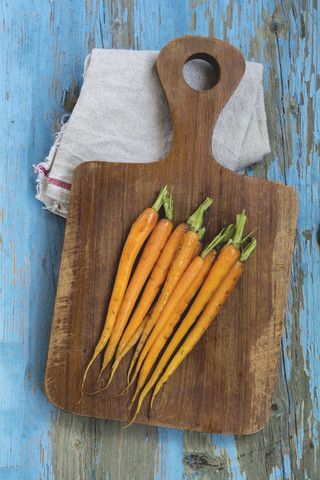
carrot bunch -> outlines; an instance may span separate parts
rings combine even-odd
[[[256,240],[251,240],[251,233],[243,239],[246,216],[244,211],[236,217],[236,224],[223,229],[203,250],[202,241],[205,231],[203,224],[205,211],[212,205],[212,199],[207,198],[187,220],[174,228],[173,219],[173,199],[166,186],[160,192],[154,205],[141,213],[132,226],[122,252],[103,330],[92,357],[85,370],[82,381],[79,403],[83,396],[86,377],[91,366],[100,353],[105,351],[98,380],[103,380],[102,374],[111,363],[107,385],[90,394],[96,394],[105,390],[110,383],[121,361],[130,350],[134,349],[127,375],[127,385],[122,393],[126,393],[137,378],[136,389],[132,398],[131,407],[138,396],[138,401],[134,415],[131,421],[125,428],[133,423],[147,394],[155,387],[152,395],[151,406],[156,395],[197,343],[215,318],[242,274],[245,262],[256,247]],[[163,206],[165,214],[164,218],[159,219],[159,211]]]
[[[201,250],[201,239],[204,234],[203,223],[204,213],[212,203],[212,199],[206,199],[186,222],[177,226],[173,232],[173,206],[172,191],[169,195],[166,185],[161,190],[153,206],[144,210],[133,223],[122,251],[102,333],[84,373],[82,381],[79,400],[75,406],[79,404],[83,397],[85,381],[89,370],[98,355],[104,351],[104,357],[98,380],[118,350],[115,359],[119,362],[126,352],[134,346],[133,338],[138,341],[137,331],[143,323],[144,328],[140,333],[143,339],[147,338],[146,332],[150,332],[180,277],[190,262],[193,256]],[[161,292],[159,300],[150,313],[152,304],[164,282],[164,287]],[[159,219],[159,210],[164,206],[165,218]],[[134,314],[126,331],[122,335],[132,313]],[[133,268],[139,254],[141,255],[135,269]],[[142,295],[137,307],[134,309],[138,299]]]

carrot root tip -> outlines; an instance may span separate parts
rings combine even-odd
[[[101,377],[103,370],[101,370],[98,376],[96,381],[99,382],[101,382],[103,379]]]
[[[82,402],[83,398],[83,391],[81,391],[79,400],[77,401],[72,409],[72,412],[75,411],[75,410],[80,403]]]

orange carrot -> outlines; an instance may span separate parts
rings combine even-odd
[[[105,350],[103,362],[99,377],[112,359],[121,336],[140,293],[160,255],[172,231],[173,227],[172,219],[173,217],[173,203],[171,194],[171,202],[167,203],[166,214],[166,218],[161,219],[154,228],[144,248],[140,259],[133,274],[122,301],[110,339]]]
[[[229,232],[234,230],[231,224],[226,231],[220,232],[204,251],[205,253],[198,256],[192,261],[182,276],[169,299],[147,341],[141,354],[144,359],[140,372],[136,389],[132,402],[134,401],[136,396],[144,384],[160,352],[173,330],[176,324],[192,299],[205,280],[219,252],[213,249],[230,238]]]
[[[164,198],[167,193],[167,188],[165,185],[161,190],[156,201],[152,207],[144,210],[137,218],[131,227],[130,231],[124,246],[121,256],[111,297],[109,304],[104,327],[98,343],[95,348],[92,358],[86,368],[83,378],[81,388],[80,398],[77,404],[82,400],[84,383],[90,367],[98,355],[103,350],[109,339],[127,286],[134,263],[138,254],[146,239],[157,224],[158,218],[158,212],[163,204]]]
[[[240,255],[240,248],[244,227],[246,220],[245,212],[243,210],[241,216],[237,216],[237,228],[233,240],[229,240],[227,244],[222,249],[207,278],[201,288],[186,317],[196,317],[200,314],[223,279],[228,273],[232,266],[238,259]],[[202,255],[206,255],[206,249],[204,249]]]
[[[159,318],[171,295],[178,282],[193,258],[195,249],[199,238],[198,232],[202,228],[204,212],[211,205],[212,200],[207,198],[191,217],[186,221],[190,228],[184,235],[174,258],[159,298],[154,308],[153,313],[149,320],[141,337],[129,367],[128,378],[138,357],[138,361],[133,375],[127,386],[127,389],[134,381],[147,352],[142,356],[142,350],[147,339]]]
[[[203,231],[203,235],[200,231],[198,232],[199,238],[196,245],[192,256],[191,261],[195,260],[193,259],[200,255],[203,247],[202,241],[199,239],[202,239],[204,235],[205,231],[205,228]]]
[[[191,263],[176,287],[148,340],[147,344],[153,342],[142,365],[139,376],[135,394],[131,403],[133,403],[137,394],[144,384],[154,364],[166,342],[189,304],[196,294],[205,280],[219,253],[213,248],[218,248],[222,244],[229,240],[234,230],[233,225],[229,225],[226,231],[222,230],[219,234],[206,248],[203,253],[199,256]],[[140,405],[144,398],[156,381],[158,377],[152,376],[152,383],[148,382],[147,386],[143,391],[139,399]],[[189,285],[186,281],[188,276],[194,276],[193,281],[190,277]],[[185,291],[183,292],[183,284],[186,283]]]
[[[164,282],[176,251],[177,250],[182,237],[189,227],[185,222],[176,227],[167,242],[154,268],[146,285],[140,300],[120,340],[116,353],[115,361],[112,367],[112,372],[109,378],[108,384],[109,384],[121,360],[126,354],[135,344],[136,342],[132,344],[131,339],[137,330],[140,330],[143,321],[143,328],[137,342],[140,337],[150,316],[146,316],[161,287]],[[130,342],[130,348],[128,348]]]
[[[166,296],[166,293],[168,293],[167,287],[170,287],[170,284],[167,279],[163,292],[161,292],[160,297],[158,301],[155,306],[157,309],[154,315],[149,318],[146,324],[140,339],[130,363],[127,375],[127,382],[128,384],[126,389],[131,385],[135,378],[135,375],[130,382],[130,375],[141,352],[142,351],[150,333],[154,327],[161,312],[165,305],[170,295]],[[202,249],[202,242],[198,239],[193,252],[191,256],[190,245],[192,250],[194,244],[194,235],[190,234],[192,235],[183,238],[184,244],[182,246],[186,246],[185,251],[186,255],[185,262],[182,266],[181,271],[182,269],[181,275],[183,273],[183,269],[197,256],[198,256]],[[172,274],[172,285],[173,287],[180,278],[175,278]],[[187,231],[189,234],[189,228],[187,225]],[[185,245],[189,242],[189,248]],[[181,268],[181,263],[179,264],[177,260],[177,265],[179,265]],[[172,273],[174,273],[176,269],[172,269]],[[203,228],[202,233],[203,235],[205,231]],[[174,262],[177,259],[175,254]],[[180,254],[180,259],[182,258],[182,254]],[[181,250],[181,244],[179,249]],[[201,233],[199,231],[198,235]]]
[[[208,328],[216,316],[227,299],[232,290],[244,271],[244,263],[248,258],[256,246],[256,240],[253,240],[243,251],[240,257],[232,267],[228,274],[221,283],[213,295],[192,329],[180,348],[172,359],[164,373],[158,382],[153,393],[151,401],[151,407],[155,396],[159,391],[163,385],[176,370],[181,363],[194,347]],[[175,335],[174,348],[178,345],[185,335],[185,332],[189,330],[191,323],[184,327],[184,320]],[[159,365],[160,369],[163,365],[162,361]],[[174,351],[171,347],[170,352]]]
[[[133,368],[137,359],[138,359],[139,355],[144,347],[150,333],[154,327],[156,321],[156,317],[151,318],[150,315],[147,323],[146,323],[138,345],[131,360],[128,371],[127,376],[127,386],[123,393],[127,390],[134,380],[135,376],[130,383],[130,376]],[[199,238],[196,245],[190,261],[191,262],[201,253],[202,247],[202,243],[200,239],[204,236],[205,228],[203,227],[198,233]],[[186,232],[189,228],[187,224],[179,224],[187,227]]]
[[[166,244],[152,272],[136,309],[120,341],[117,351],[117,355],[120,355],[123,349],[124,348],[134,332],[145,317],[165,280],[170,266],[180,243],[182,237],[188,229],[188,225],[185,222],[177,226],[171,235]]]

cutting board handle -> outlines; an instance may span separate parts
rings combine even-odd
[[[171,154],[183,161],[193,155],[199,156],[208,155],[212,157],[212,136],[214,127],[218,117],[228,100],[238,85],[245,71],[245,61],[241,52],[231,45],[224,41],[208,37],[188,35],[171,40],[160,52],[157,61],[157,70],[169,104],[173,123],[173,146]],[[215,72],[216,82],[214,86],[207,90],[196,90],[189,86],[184,78],[183,71],[185,63],[194,59],[202,59],[210,63]]]

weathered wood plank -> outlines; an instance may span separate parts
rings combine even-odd
[[[124,424],[120,422],[110,421],[100,421],[68,414],[60,411],[58,416],[53,419],[53,460],[52,465],[54,478],[60,478],[86,480],[91,478],[100,479],[124,479],[128,478],[133,479],[154,478],[154,473],[157,468],[157,456],[153,453],[157,452],[158,436],[157,429],[150,427],[139,425],[130,431],[121,440],[121,429]]]

